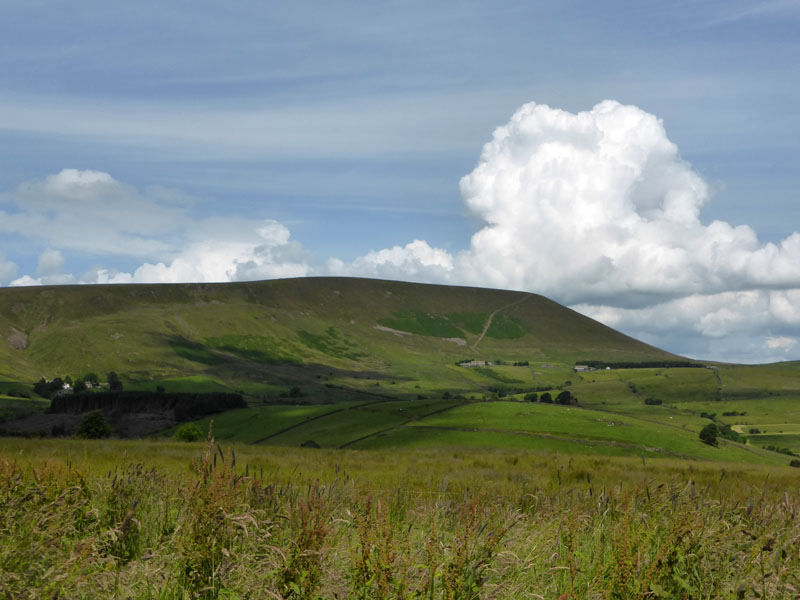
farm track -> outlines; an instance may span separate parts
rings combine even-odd
[[[499,307],[489,315],[482,331],[478,338],[472,346],[472,351],[477,351],[478,345],[480,344],[491,325],[496,314],[502,311],[517,305],[528,299],[529,295],[524,295],[524,296],[506,305]]]

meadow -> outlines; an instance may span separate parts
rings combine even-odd
[[[737,464],[604,457],[502,449],[407,450],[400,455],[393,451],[339,451],[206,443],[134,441],[4,440],[0,449],[0,596],[15,598],[443,598],[796,598],[800,587],[800,482],[795,469]]]

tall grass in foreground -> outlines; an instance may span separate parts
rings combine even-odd
[[[345,599],[612,598],[800,598],[800,497],[794,489],[719,470],[714,478],[672,465],[644,479],[610,481],[602,468],[554,466],[535,486],[519,477],[524,461],[500,459],[507,467],[502,495],[474,479],[459,483],[457,472],[428,485],[381,487],[376,474],[359,478],[337,465],[329,476],[313,480],[299,474],[282,476],[255,468],[209,441],[184,475],[132,461],[101,472],[95,468],[100,459],[75,467],[67,459],[25,460],[0,454],[0,598],[226,598]],[[303,453],[306,460],[333,458],[368,462],[372,454]],[[459,459],[426,457],[427,464],[458,465]],[[470,458],[476,470],[494,458]]]

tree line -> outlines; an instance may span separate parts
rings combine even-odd
[[[51,400],[50,412],[60,414],[68,413],[79,414],[94,410],[100,410],[123,414],[154,412],[173,411],[176,419],[180,421],[197,419],[206,415],[247,406],[241,394],[220,392],[206,393],[181,393],[138,391],[115,391],[105,390],[100,391],[57,395]]]
[[[613,369],[652,368],[705,368],[704,364],[688,361],[667,361],[663,360],[645,361],[619,361],[611,362],[591,360],[579,361],[574,364],[579,365],[584,365],[596,369],[604,369],[608,368]]]

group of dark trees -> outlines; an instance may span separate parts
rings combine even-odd
[[[106,420],[102,410],[98,410],[89,411],[83,418],[76,432],[76,437],[84,439],[100,439],[109,437],[111,433],[111,428]]]
[[[593,360],[579,361],[574,364],[579,365],[584,365],[596,369],[607,369],[605,368],[618,369],[649,368],[705,368],[704,364],[687,361],[621,361],[609,362]]]
[[[709,429],[706,435],[710,438],[711,433],[714,432],[714,443],[702,438],[703,441],[712,445],[716,445],[716,438],[717,436],[740,443],[746,443],[746,438],[731,428],[731,425],[717,421],[716,418],[716,413],[701,412],[700,416],[711,420],[715,430],[709,428],[709,426],[704,427],[704,430]]]
[[[772,445],[763,445],[762,448],[771,451],[783,454],[790,456],[796,456],[798,455],[789,448],[783,447],[779,447]]]
[[[47,381],[43,376],[34,386],[34,392],[40,396],[46,398],[50,398],[59,391],[63,389],[65,382],[65,380],[59,377],[56,378],[51,381]],[[67,379],[71,379],[68,376]]]
[[[100,379],[96,373],[90,372],[74,381],[70,376],[61,377],[57,377],[50,381],[43,377],[34,385],[34,391],[40,396],[50,399],[62,391],[66,391],[65,385],[69,385],[72,392],[77,393],[84,392],[91,388],[100,386]],[[110,390],[115,391],[122,391],[123,385],[117,374],[113,370],[107,374],[106,379]]]
[[[716,446],[717,444],[717,438],[720,434],[720,430],[714,422],[708,424],[700,431],[699,436],[700,440],[709,445]]]
[[[529,360],[516,361],[508,363],[503,360],[498,358],[494,362],[493,364],[498,366],[509,365],[509,364],[516,367],[520,367],[529,366]],[[458,366],[470,363],[476,360],[473,358],[466,358],[455,361],[454,365]],[[478,362],[486,362],[481,360]]]
[[[51,400],[50,413],[67,413],[78,414],[99,409],[111,414],[127,414],[174,411],[175,420],[184,421],[200,418],[206,415],[246,406],[242,395],[233,393],[176,393],[141,391],[121,391],[101,390],[103,391],[68,394],[59,394]]]
[[[554,400],[549,392],[545,392],[539,396],[535,392],[531,392],[525,395],[524,399],[529,402],[539,402],[551,404],[556,403],[556,404],[567,405],[577,404],[578,400],[576,396],[572,395],[570,391],[566,390],[562,390]]]

